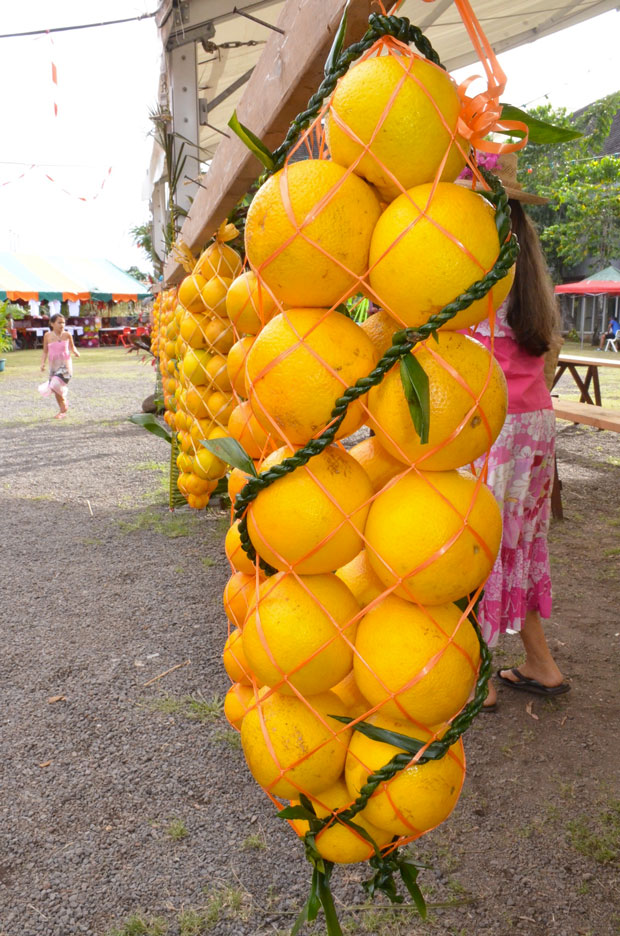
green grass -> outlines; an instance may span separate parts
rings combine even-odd
[[[165,920],[160,917],[151,917],[147,918],[140,913],[134,913],[123,923],[120,929],[109,930],[105,936],[164,936],[169,931]]]
[[[566,827],[568,840],[572,847],[581,854],[591,858],[600,864],[610,864],[620,861],[620,798],[609,802],[606,807],[601,810],[597,816],[582,815],[568,822]]]
[[[212,927],[214,921],[209,918],[209,914],[201,911],[191,909],[186,911],[181,912],[178,918],[179,936],[204,936]]]
[[[261,832],[257,832],[246,837],[241,846],[242,850],[254,850],[259,851],[267,849],[267,845],[264,834]]]
[[[180,697],[175,697],[169,695],[147,702],[149,709],[169,715],[175,715],[203,722],[214,721],[222,715],[224,702],[222,698],[217,694],[210,700],[189,695]]]
[[[129,470],[150,471],[159,472],[167,476],[169,471],[169,461],[162,462],[151,460],[145,462],[139,463],[129,466]]]
[[[190,834],[183,820],[177,819],[173,819],[168,825],[166,829],[167,835],[174,841],[180,841],[186,838]]]
[[[152,509],[148,509],[138,513],[130,520],[119,520],[118,522],[121,532],[129,534],[140,531],[152,531],[171,539],[189,536],[196,532],[197,517],[191,514],[177,511],[164,513]]]
[[[241,750],[241,740],[240,733],[231,728],[216,732],[214,735],[214,741],[225,744],[234,750]]]

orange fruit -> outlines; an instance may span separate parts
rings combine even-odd
[[[295,689],[305,695],[323,692],[342,680],[351,669],[357,617],[360,608],[348,588],[333,574],[294,577],[286,573],[279,573],[264,582],[259,589],[256,603],[250,610],[243,628],[243,649],[249,668],[261,682],[286,694],[293,694]]]
[[[469,620],[451,603],[425,608],[393,595],[387,595],[362,618],[357,632],[354,666],[355,680],[363,696],[373,705],[381,705],[381,713],[393,718],[432,726],[453,718],[465,704],[473,688],[480,659],[479,641]]]
[[[251,504],[247,513],[249,534],[257,553],[270,564],[281,571],[293,566],[298,574],[317,574],[331,571],[349,562],[362,548],[362,536],[372,494],[370,480],[359,464],[346,452],[336,446],[329,446],[321,453],[313,457],[308,465],[299,467],[261,491]],[[293,454],[286,445],[267,457],[262,467],[264,471]]]
[[[188,485],[188,481],[193,476],[189,473],[183,472],[177,477],[177,488],[183,495],[187,497],[189,493]]]
[[[209,418],[205,418],[201,419],[194,419],[191,425],[189,432],[192,439],[198,448],[199,444],[202,439],[207,439],[214,426],[214,421]]]
[[[255,564],[249,558],[242,547],[238,527],[240,521],[235,521],[231,526],[228,531],[225,538],[225,552],[227,557],[236,571],[243,572],[248,575],[255,575]]]
[[[174,423],[175,427],[178,431],[182,431],[187,429],[187,418],[185,412],[181,411],[177,411],[174,415]]]
[[[431,184],[419,185],[400,196],[386,208],[373,231],[370,253],[369,281],[377,301],[395,318],[409,326],[415,327],[421,325],[490,271],[498,257],[500,247],[493,206],[481,195],[458,184],[443,182],[435,187]],[[448,329],[455,330],[480,321],[489,315],[489,298],[484,297],[457,314],[447,325]],[[492,299],[495,309],[506,296],[502,281],[495,286]]]
[[[248,481],[250,476],[241,471],[240,469],[234,468],[229,475],[228,486],[228,494],[233,504],[237,495],[238,495]]]
[[[454,181],[465,164],[465,157],[454,141],[461,105],[455,82],[443,68],[413,53],[409,55],[393,54],[370,58],[353,65],[338,81],[326,119],[326,128],[332,160],[345,167],[355,164],[353,171],[377,187],[384,201],[391,201],[405,189],[434,180],[439,172],[443,180]],[[469,149],[466,141],[459,137],[462,149]]]
[[[278,310],[276,303],[265,287],[259,280],[253,271],[248,270],[237,277],[231,284],[226,296],[226,313],[238,334],[256,335]]]
[[[185,404],[188,412],[197,419],[205,419],[211,415],[207,406],[207,400],[212,391],[210,387],[206,386],[191,386],[187,391]]]
[[[223,598],[224,609],[228,620],[237,627],[242,629],[245,621],[250,602],[254,599],[254,595],[256,588],[256,574],[249,575],[241,572],[235,572],[228,581],[224,589]]]
[[[315,797],[309,797],[317,817],[322,819],[334,814],[333,821],[318,832],[314,839],[314,844],[320,854],[325,860],[343,864],[362,862],[374,856],[375,852],[373,845],[351,826],[337,819],[337,813],[346,809],[353,801],[343,780],[339,779],[335,784]],[[361,827],[379,848],[391,839],[391,833],[373,826],[366,818],[365,810],[361,810],[351,820],[354,824]],[[292,820],[291,824],[299,836],[303,837],[309,829],[309,823],[305,820]],[[297,805],[298,801],[292,800],[290,805]]]
[[[465,759],[462,741],[460,738],[449,750],[444,757],[421,764],[414,763],[400,771],[390,780],[379,785],[364,808],[367,821],[391,834],[417,838],[434,828],[446,819],[458,801],[465,774]],[[346,785],[351,798],[356,798],[369,775],[378,771],[403,749],[386,743],[372,740],[355,731],[349,746],[345,771]],[[434,736],[420,727],[402,721],[397,721],[377,713],[368,718],[368,723],[427,743]]]
[[[190,471],[192,466],[193,458],[185,453],[182,452],[177,455],[176,462],[177,467],[181,473],[186,473]]]
[[[224,713],[230,724],[239,731],[243,718],[250,708],[253,702],[254,694],[254,690],[252,686],[241,684],[243,683],[235,683],[230,688],[226,694],[224,701]]]
[[[212,383],[214,388],[224,393],[229,393],[232,388],[227,372],[226,365],[227,365],[226,358],[219,354],[212,354],[206,366],[207,379]]]
[[[218,318],[210,318],[204,329],[204,334],[206,345],[210,350],[226,356],[232,347],[235,341],[234,333],[232,327],[226,320],[222,320]]]
[[[365,607],[385,592],[385,587],[374,571],[369,562],[366,550],[361,550],[359,554],[347,564],[336,570],[335,574],[340,578],[353,594],[361,607]]]
[[[346,707],[350,717],[358,717],[368,712],[371,707],[368,701],[364,698],[355,681],[354,673],[352,670],[341,682],[332,687],[330,691],[339,697]]]
[[[187,502],[190,507],[194,509],[204,509],[207,505],[210,499],[210,494],[209,492],[200,495],[190,494],[187,497]]]
[[[184,355],[181,367],[181,373],[184,379],[191,385],[195,387],[207,384],[211,382],[211,378],[208,368],[214,356],[204,349],[191,349]]]
[[[275,298],[292,307],[330,307],[357,290],[360,278],[367,269],[370,238],[379,216],[379,203],[372,189],[355,175],[347,175],[345,168],[327,160],[308,159],[292,164],[270,176],[257,192],[248,210],[245,231],[245,242],[247,259]],[[289,211],[295,216],[296,226],[289,219]]]
[[[214,391],[209,387],[209,395],[206,401],[206,406],[209,413],[213,420],[217,422],[220,426],[227,426],[230,416],[234,409],[236,404],[234,399],[230,393],[225,393],[218,390]]]
[[[270,438],[254,415],[248,400],[237,405],[230,414],[228,422],[228,431],[231,437],[237,440],[252,459],[260,459],[265,452],[274,449]]]
[[[382,446],[377,436],[371,436],[350,448],[349,452],[359,463],[363,467],[371,481],[374,491],[378,493],[391,479],[405,471],[402,461],[395,458]]]
[[[192,471],[200,478],[211,481],[215,480],[223,476],[227,470],[227,465],[215,455],[202,445],[198,444],[196,453],[193,459]]]
[[[205,335],[205,330],[211,319],[206,315],[186,312],[181,320],[180,329],[181,338],[185,341],[188,346],[195,349],[208,347]]]
[[[206,280],[196,272],[186,276],[180,285],[178,294],[179,302],[184,308],[190,312],[200,313],[204,311],[204,303],[202,299],[201,292],[206,284]]]
[[[231,631],[225,643],[223,654],[223,662],[225,670],[232,681],[242,683],[250,686],[252,682],[251,673],[243,647],[241,630],[237,628]]]
[[[194,272],[200,274],[207,280],[216,276],[234,278],[241,267],[242,261],[234,249],[226,244],[216,241],[205,249],[197,262]]]
[[[288,798],[296,797],[300,791],[315,796],[336,782],[342,773],[351,730],[329,716],[345,716],[347,712],[341,701],[332,693],[328,691],[302,699],[276,692],[263,695],[244,717],[241,728],[241,743],[250,771],[257,782],[273,795]]]
[[[255,340],[248,354],[246,365],[247,382],[252,409],[259,422],[270,432],[274,422],[288,443],[302,445],[324,428],[331,418],[331,413],[338,398],[361,377],[366,377],[374,367],[377,359],[373,344],[353,321],[338,312],[311,308],[294,308],[277,315],[265,326]],[[363,424],[365,417],[365,397],[349,406],[336,438],[348,436]]]
[[[249,351],[255,339],[253,336],[247,335],[235,343],[228,353],[227,360],[227,370],[233,391],[240,397],[247,398],[248,394],[246,382],[246,362]]]
[[[201,291],[201,297],[207,311],[210,315],[214,315],[222,319],[226,316],[226,296],[228,288],[232,282],[231,278],[215,276],[209,279]]]
[[[402,325],[386,312],[381,309],[370,315],[361,323],[360,327],[370,339],[375,346],[378,356],[381,357],[392,345],[393,336],[397,331],[402,330]]]
[[[414,347],[413,354],[428,376],[430,411],[428,444],[422,445],[414,426],[402,385],[400,365],[396,365],[369,394],[368,405],[372,418],[369,422],[384,448],[395,458],[406,464],[416,464],[425,471],[447,470],[471,464],[494,443],[504,423],[507,409],[507,387],[503,372],[497,361],[482,344],[467,336],[453,332],[438,332],[436,341],[430,338]]]
[[[492,569],[501,541],[502,523],[500,510],[489,488],[465,473],[454,471],[425,473],[420,471],[404,476],[377,495],[370,508],[364,532],[369,561],[380,580],[388,587],[397,586],[393,594],[426,605],[440,605],[458,599],[472,592],[482,584]]]

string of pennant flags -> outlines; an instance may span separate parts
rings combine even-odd
[[[101,183],[97,191],[91,196],[80,195],[70,191],[62,186],[53,176],[44,171],[43,174],[44,178],[59,188],[62,192],[70,197],[86,202],[94,201],[100,197],[109,178],[112,172],[112,165],[107,170]],[[34,170],[43,170],[42,166],[35,164],[31,164],[15,178],[0,182],[0,188],[17,183]]]

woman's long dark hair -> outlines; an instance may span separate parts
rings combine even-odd
[[[515,281],[507,299],[507,321],[514,333],[518,344],[532,355],[540,356],[550,349],[553,332],[557,329],[558,317],[558,307],[552,283],[534,224],[518,201],[510,199],[512,228],[519,241],[520,251],[516,265]]]

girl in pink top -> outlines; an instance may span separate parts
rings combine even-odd
[[[54,417],[60,419],[65,417],[68,409],[66,401],[69,381],[72,375],[71,353],[76,357],[80,356],[74,345],[73,339],[70,333],[65,331],[65,319],[61,314],[57,313],[50,318],[51,331],[46,333],[43,340],[43,357],[41,365],[41,371],[45,369],[46,362],[49,358],[49,379],[38,388],[43,396],[54,395],[58,404],[59,411]]]
[[[551,587],[547,538],[550,515],[550,498],[554,474],[555,420],[544,372],[545,354],[552,345],[557,319],[556,302],[535,228],[518,200],[519,192],[507,190],[510,197],[512,224],[520,245],[514,285],[505,303],[497,314],[493,351],[505,374],[508,386],[508,414],[503,428],[490,453],[487,482],[502,509],[503,531],[500,552],[485,588],[479,611],[482,633],[488,644],[494,647],[500,634],[508,630],[519,633],[526,652],[526,660],[521,667],[497,671],[498,680],[512,688],[544,695],[557,695],[569,689],[548,647],[541,620],[551,615]],[[489,322],[478,325],[474,336],[491,348]],[[490,684],[485,707],[492,708],[496,701],[496,689]]]

